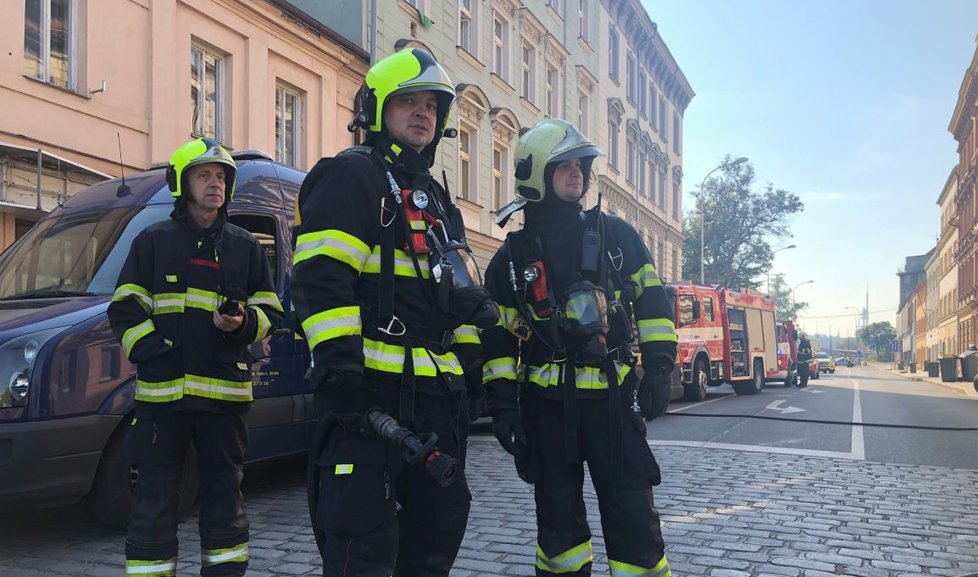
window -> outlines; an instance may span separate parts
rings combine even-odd
[[[649,197],[654,203],[656,198],[658,174],[658,169],[654,155],[650,155],[649,168]]]
[[[478,57],[479,41],[479,16],[480,0],[459,0],[459,19],[458,42],[461,47],[474,56]]]
[[[672,216],[674,220],[678,220],[680,217],[680,208],[681,186],[680,182],[678,180],[674,182],[672,200],[673,205],[672,208]]]
[[[510,200],[508,186],[510,179],[506,169],[509,165],[509,151],[504,147],[497,144],[493,148],[492,180],[494,208],[499,209],[506,205]]]
[[[590,99],[587,92],[581,91],[578,98],[578,127],[582,134],[587,136],[589,132],[589,119]]]
[[[640,113],[643,118],[648,118],[647,82],[647,77],[645,71],[643,70],[639,72],[638,83],[637,105]]]
[[[693,315],[693,304],[694,300],[692,295],[680,295],[678,299],[679,315],[679,320],[681,325],[691,324],[694,320]]]
[[[619,165],[618,153],[619,151],[619,124],[613,121],[609,121],[608,126],[609,141],[608,146],[608,165],[617,169]]]
[[[703,317],[708,321],[713,322],[714,320],[714,312],[713,301],[712,297],[704,297],[703,301],[702,312]],[[673,253],[673,260],[675,261],[677,258],[677,254],[674,248]]]
[[[645,150],[641,150],[638,155],[638,191],[641,196],[648,196],[648,192],[646,188],[646,178],[647,154]]]
[[[477,130],[467,125],[461,125],[458,137],[459,145],[459,196],[471,202],[478,203],[478,189],[476,185],[476,168],[473,161],[478,155],[476,150],[477,136]]]
[[[525,40],[522,46],[522,61],[521,65],[522,69],[521,96],[533,104],[535,96],[535,65],[536,51],[534,46]]]
[[[665,264],[665,244],[660,238],[656,237],[657,251],[658,256],[655,262],[660,263],[663,267]]]
[[[209,137],[223,143],[223,77],[224,61],[223,57],[202,47],[194,46],[191,49],[191,83],[192,129],[194,135]]]
[[[299,92],[278,83],[276,88],[275,103],[275,157],[277,162],[292,167],[299,168],[298,163],[299,154],[300,134],[303,126],[301,112],[302,97]]]
[[[660,95],[658,101],[658,107],[659,117],[658,128],[660,129],[663,139],[665,139],[667,134],[666,113],[666,103],[664,97]]]
[[[673,247],[672,252],[672,264],[671,279],[678,279],[682,277],[682,272],[680,267],[679,258],[679,253],[677,249]],[[711,303],[711,314],[712,316],[712,305]],[[711,316],[711,321],[714,318]]]
[[[589,0],[579,0],[579,36],[584,42],[589,42]]]
[[[631,183],[635,183],[635,175],[636,169],[635,165],[636,161],[636,154],[634,137],[630,134],[626,138],[626,180]]]
[[[673,116],[672,132],[673,134],[673,150],[676,154],[680,154],[681,150],[681,144],[680,140],[681,130],[680,118],[678,113],[674,111]]]
[[[493,24],[493,54],[492,71],[500,78],[505,81],[509,82],[509,60],[510,46],[509,23],[499,12],[495,12]]]
[[[654,86],[650,81],[649,92],[649,117],[652,128],[657,131],[659,127],[658,116],[658,108],[657,104],[658,100],[658,92]]]
[[[546,0],[546,5],[549,9],[550,8],[559,14],[560,12],[560,7],[559,0]]]
[[[262,247],[268,261],[273,281],[277,287],[279,282],[278,273],[278,256],[276,236],[276,223],[273,218],[256,214],[236,213],[230,215],[230,222],[245,229],[253,235]]]
[[[560,117],[559,106],[559,71],[555,64],[548,61],[546,75],[546,115],[552,118]]]
[[[620,41],[618,32],[613,23],[609,27],[609,76],[616,81],[618,81],[620,73],[619,63],[620,55]]]
[[[76,2],[72,0],[25,0],[24,73],[28,76],[70,90],[76,90],[76,66],[75,43],[78,32],[76,28]]]
[[[666,193],[665,180],[667,169],[664,165],[659,171],[658,176],[657,188],[658,194],[658,206],[665,208],[665,195]]]
[[[626,95],[628,100],[634,103],[636,96],[636,61],[630,52],[626,58]]]

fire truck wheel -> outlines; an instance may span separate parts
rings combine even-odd
[[[125,455],[125,427],[120,427],[110,438],[102,454],[99,465],[88,500],[94,515],[102,524],[109,528],[124,531],[128,526],[132,502],[133,492],[138,473],[131,465]],[[179,517],[183,519],[190,515],[194,508],[199,482],[197,467],[197,455],[192,444],[185,459],[184,468],[179,490]],[[129,419],[123,419],[123,423],[128,423]]]
[[[684,385],[684,400],[691,401],[700,401],[705,400],[707,393],[707,389],[709,382],[709,375],[707,370],[706,363],[702,358],[695,361],[691,382]]]

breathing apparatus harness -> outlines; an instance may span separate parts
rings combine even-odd
[[[620,385],[614,360],[635,366],[630,347],[632,337],[632,305],[636,292],[633,281],[622,276],[623,252],[613,234],[606,234],[599,193],[596,207],[578,214],[584,226],[580,249],[579,271],[581,279],[571,283],[558,303],[544,265],[545,249],[538,235],[529,241],[533,248],[523,271],[523,287],[518,284],[513,246],[510,234],[506,240],[510,284],[517,298],[519,316],[510,331],[527,346],[532,347],[537,341],[550,351],[551,362],[560,364],[561,400],[563,405],[566,458],[569,463],[577,462],[576,368],[580,366],[600,365],[607,378],[611,435],[612,474],[620,474],[622,459],[621,432],[622,422]],[[612,281],[619,287],[621,298],[608,302],[608,291]],[[522,388],[525,393],[529,388],[529,367],[523,374]],[[532,395],[520,394],[521,405],[532,403]],[[614,255],[607,247],[606,240],[611,240],[617,251]],[[532,357],[527,350],[522,354],[528,365]],[[617,346],[609,352],[609,342]]]

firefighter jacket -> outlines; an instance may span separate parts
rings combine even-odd
[[[296,242],[291,292],[295,309],[313,358],[313,379],[322,384],[322,376],[333,371],[362,373],[368,382],[384,386],[400,386],[402,376],[412,380],[416,391],[441,395],[465,389],[464,370],[477,362],[478,338],[475,328],[443,313],[436,302],[436,286],[426,254],[418,254],[415,261],[407,244],[407,229],[420,234],[440,220],[438,235],[447,233],[453,240],[464,239],[464,226],[446,191],[429,175],[427,161],[410,149],[403,149],[380,136],[372,135],[369,146],[351,148],[335,157],[321,159],[304,180],[298,199]],[[396,188],[426,191],[430,200],[425,218],[404,222],[405,215],[392,200],[391,176]],[[382,281],[381,270],[385,243],[393,254],[393,274],[390,283]],[[392,304],[395,321],[379,318],[379,309],[386,298]]]
[[[268,262],[259,242],[242,228],[226,222],[223,210],[214,226],[202,230],[178,207],[168,220],[152,225],[137,235],[121,272],[108,314],[112,329],[129,360],[137,365],[136,400],[157,403],[174,403],[179,407],[219,410],[236,407],[253,400],[248,344],[264,339],[283,319],[283,309],[275,292]],[[245,309],[242,327],[234,333],[223,332],[214,325],[213,314],[226,299],[237,299]]]
[[[653,359],[675,360],[677,342],[671,306],[647,249],[634,229],[619,218],[604,214],[603,257],[607,259],[606,291],[609,296],[608,356],[602,364],[574,365],[566,361],[575,355],[563,346],[567,341],[553,313],[546,316],[539,314],[549,306],[535,301],[530,285],[523,277],[524,268],[533,261],[542,261],[553,302],[558,308],[568,286],[580,280],[581,244],[586,220],[576,204],[544,201],[541,206],[529,205],[524,230],[510,234],[491,262],[486,273],[486,287],[500,307],[500,324],[481,333],[485,359],[483,379],[488,392],[488,410],[494,413],[500,409],[515,409],[517,383],[525,383],[544,398],[561,398],[560,389],[572,365],[577,397],[605,397],[608,393],[608,372],[614,369],[619,386],[629,376],[633,363],[630,347],[634,337],[633,327],[637,327],[637,341],[647,368]]]
[[[810,340],[806,338],[802,338],[799,342],[799,345],[797,353],[797,361],[806,361],[811,360],[814,356],[812,346]]]

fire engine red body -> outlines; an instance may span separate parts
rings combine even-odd
[[[705,286],[677,282],[667,284],[666,289],[674,303],[684,397],[688,400],[702,400],[706,395],[707,387],[729,382],[738,394],[756,394],[762,390],[765,382],[787,379],[788,364],[780,366],[778,355],[779,346],[775,318],[775,305],[771,298],[755,291],[738,291],[716,286]]]

